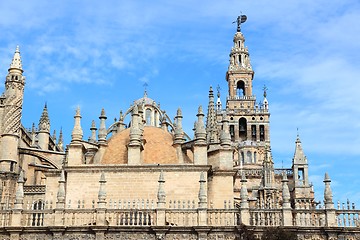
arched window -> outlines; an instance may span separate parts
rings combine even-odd
[[[244,156],[244,152],[241,152],[241,160],[242,166],[244,163],[244,159],[245,161]]]
[[[242,81],[238,81],[237,84],[237,95],[241,97],[244,96],[245,96],[245,83]]]
[[[254,152],[253,163],[256,163],[257,160],[256,159],[257,155],[256,152]]]
[[[155,121],[154,119],[155,125],[157,128],[159,125],[159,115],[158,111],[155,110],[154,115]]]
[[[150,126],[151,124],[151,110],[150,109],[146,109],[146,114],[145,112],[146,120],[146,125]]]

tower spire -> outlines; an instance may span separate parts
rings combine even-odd
[[[207,137],[208,142],[216,142],[217,140],[216,118],[215,108],[214,97],[213,89],[210,85],[209,96],[209,98],[208,109],[206,127]]]
[[[48,103],[45,103],[42,114],[40,118],[38,128],[39,128],[39,132],[43,132],[50,133],[50,121],[48,113],[47,104]]]
[[[13,69],[17,69],[21,71],[22,72],[23,72],[22,65],[21,57],[20,53],[19,46],[17,46],[11,63],[10,66],[9,71]]]
[[[62,150],[63,152],[63,138],[62,127],[60,130],[58,144],[57,144],[61,152]]]

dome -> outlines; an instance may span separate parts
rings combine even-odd
[[[157,105],[155,101],[147,96],[147,92],[145,90],[144,95],[143,97],[139,99],[134,101],[134,104],[138,105],[142,104],[149,105],[157,107]]]
[[[173,139],[172,135],[168,132],[160,128],[156,127],[149,126],[145,126],[143,136],[144,141],[143,142],[144,149],[142,153],[143,158],[142,163],[145,164],[175,164],[180,163],[176,153],[176,150],[173,146]],[[128,164],[128,155],[127,146],[130,140],[129,133],[130,135],[130,129],[126,129],[110,137],[107,148],[101,161],[102,164]]]

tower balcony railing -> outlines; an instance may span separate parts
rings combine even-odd
[[[256,100],[256,96],[254,95],[246,96],[248,95],[243,95],[241,96],[238,95],[234,96],[227,96],[227,100],[251,100],[255,101]]]
[[[269,112],[269,110],[268,109],[260,108],[247,108],[243,107],[245,108],[231,109],[217,109],[216,112],[218,115],[229,114],[227,115],[245,114],[250,114],[248,113],[256,114],[261,113],[265,114]]]

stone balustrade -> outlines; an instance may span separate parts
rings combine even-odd
[[[36,207],[28,203],[23,203],[23,209],[4,210],[0,210],[0,227],[11,226],[13,220],[16,214],[20,215],[19,225],[26,227],[55,226],[60,224],[55,221],[57,215],[62,226],[91,226],[98,225],[97,220],[102,213],[105,220],[105,225],[112,226],[158,226],[157,219],[158,210],[154,200],[125,200],[109,201],[106,208],[101,211],[91,202],[88,204],[92,207],[87,208],[88,205],[82,201],[73,201],[74,205],[68,205],[63,209],[57,209],[50,203],[39,203]],[[233,208],[227,203],[223,209],[214,209],[210,208],[200,209],[195,200],[172,200],[167,203],[165,209],[159,209],[164,212],[165,225],[176,226],[199,226],[200,212],[205,213],[207,226],[236,226],[241,224],[244,216],[249,218],[249,226],[259,226],[263,227],[283,225],[283,208],[274,209],[252,208],[246,210],[248,215],[244,215],[244,213],[241,209]],[[319,209],[303,209],[291,210],[293,218],[291,225],[298,227],[327,227],[327,209],[321,208]],[[350,209],[329,209],[335,213],[337,227],[349,228],[360,227],[360,210]]]
[[[302,210],[298,210],[294,211],[293,225],[295,226],[304,227],[325,227],[326,225],[326,211],[324,210],[318,209],[312,210],[300,209]]]
[[[282,222],[282,214],[281,209],[252,209],[248,212],[250,212],[250,225],[255,226],[280,226]]]
[[[360,227],[360,210],[356,210],[346,209],[348,210],[342,209],[344,210],[336,210],[336,213],[337,223],[339,227],[347,227],[345,228],[354,227]]]

